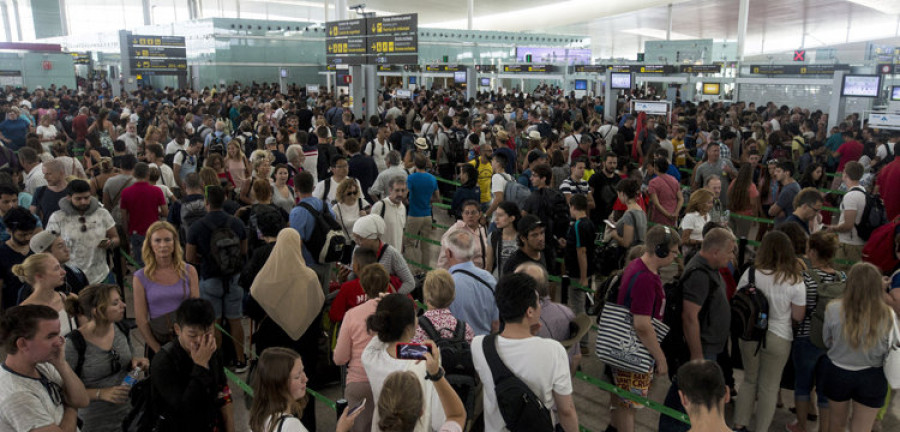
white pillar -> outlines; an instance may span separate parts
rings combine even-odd
[[[6,42],[12,42],[12,35],[11,24],[9,19],[8,4],[4,1],[0,1],[0,14],[2,14],[2,20],[4,27]]]
[[[467,12],[467,29],[469,30],[473,30],[474,24],[474,0],[468,0],[467,5],[468,3]]]
[[[150,1],[148,0],[142,0],[142,7],[143,19],[144,25],[148,25],[147,26],[151,25],[151,14]]]
[[[323,1],[324,13],[324,21],[327,22],[329,21],[329,0],[325,0]]]
[[[745,42],[747,31],[749,8],[749,0],[740,0],[739,10],[737,44],[737,52],[738,62],[743,61],[745,46]]]
[[[22,31],[21,20],[19,11],[18,2],[17,0],[12,0],[13,10],[17,33],[17,41],[23,41],[23,35]]]
[[[335,16],[336,20],[344,20],[348,19],[348,7],[347,9],[348,4],[346,0],[335,0],[335,10],[336,8]]]
[[[671,36],[673,24],[673,4],[670,3],[667,8],[668,15],[667,16],[667,23],[666,40],[669,41],[671,40]]]
[[[67,13],[66,2],[65,0],[60,0],[58,1],[60,12],[60,27],[62,35],[66,36],[69,35],[69,30]]]

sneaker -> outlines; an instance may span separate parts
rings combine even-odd
[[[800,428],[798,421],[795,419],[794,421],[785,425],[785,428],[787,432],[807,432],[801,426]]]
[[[236,360],[233,366],[234,372],[239,374],[242,373],[246,372],[248,369],[248,365],[245,360],[245,362],[237,362]]]

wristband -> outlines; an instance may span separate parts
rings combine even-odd
[[[444,377],[445,373],[444,368],[439,366],[439,370],[436,374],[432,375],[430,374],[426,371],[425,379],[428,380],[434,381],[438,381]]]
[[[101,390],[99,389],[97,389],[96,396],[95,400],[101,400],[100,394],[101,396]]]

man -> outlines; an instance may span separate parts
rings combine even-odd
[[[492,195],[492,199],[488,208],[485,214],[485,219],[490,222],[493,215],[496,210],[504,199],[505,190],[507,183],[514,180],[506,171],[508,159],[506,154],[498,151],[493,154],[491,161],[493,173],[491,179],[491,184],[490,191]]]
[[[200,138],[205,143],[208,136],[214,132],[214,118],[210,115],[202,115],[202,121],[201,125],[197,128],[197,134]]]
[[[317,150],[317,156],[316,169],[318,179],[325,179],[329,176],[330,172],[329,168],[335,157],[339,155],[339,152],[332,142],[331,134],[328,128],[324,126],[322,126],[316,129],[316,135],[318,139]]]
[[[446,261],[449,271],[454,280],[456,294],[450,309],[453,316],[467,322],[472,328],[476,335],[488,334],[496,331],[499,327],[497,308],[494,299],[496,281],[490,273],[476,266],[473,262],[478,240],[470,233],[465,231],[453,231],[446,239],[447,248]]]
[[[66,273],[64,284],[56,288],[56,291],[66,295],[71,294],[77,294],[84,288],[90,284],[83,271],[69,262],[71,257],[69,249],[62,237],[55,231],[46,230],[34,235],[28,243],[33,254],[46,253],[53,255],[58,261]],[[17,302],[19,304],[31,295],[34,291],[33,287],[25,283],[20,289]]]
[[[491,200],[491,181],[493,174],[491,159],[491,148],[489,144],[485,144],[479,145],[473,144],[473,148],[477,149],[475,158],[467,163],[475,167],[478,174],[477,179],[477,183],[481,191],[480,200],[482,210],[486,210]],[[469,139],[477,139],[478,134],[472,134]]]
[[[770,208],[768,212],[769,216],[774,218],[776,225],[784,221],[793,211],[793,205],[794,199],[801,189],[799,185],[793,178],[794,168],[794,164],[790,161],[780,161],[775,170],[775,179],[782,186],[775,203]]]
[[[844,196],[840,206],[841,213],[838,223],[828,226],[827,229],[837,233],[840,244],[835,256],[835,267],[839,270],[849,270],[849,265],[837,263],[848,261],[854,263],[862,260],[861,252],[865,242],[857,233],[856,225],[860,223],[866,206],[866,193],[864,188],[860,186],[859,182],[864,172],[864,167],[858,162],[852,161],[847,163],[844,167],[841,179],[848,191]]]
[[[519,248],[509,258],[503,265],[503,273],[512,272],[521,264],[525,262],[535,262],[547,269],[547,258],[544,252],[545,246],[545,225],[534,215],[524,215],[518,223],[517,228],[517,241]]]
[[[236,341],[243,341],[242,311],[243,289],[238,283],[239,273],[227,274],[220,269],[212,257],[212,237],[216,227],[228,226],[240,240],[241,256],[247,255],[247,236],[242,222],[222,210],[225,199],[225,191],[219,185],[206,187],[206,204],[207,214],[201,219],[191,225],[186,242],[185,259],[199,268],[200,290],[201,297],[209,301],[213,305],[216,321],[220,320],[223,315],[228,320],[231,333]],[[238,374],[245,371],[247,367],[242,344],[238,343],[233,345],[236,351],[235,370]],[[221,340],[220,333],[216,333],[217,342]]]
[[[587,196],[590,191],[590,187],[587,181],[583,180],[585,170],[588,164],[587,162],[587,158],[582,156],[574,160],[571,165],[571,172],[570,176],[562,181],[559,188],[560,191],[566,199],[567,203],[571,203],[571,198],[575,195],[582,195]]]
[[[130,241],[132,256],[137,263],[139,267],[143,267],[141,252],[146,232],[150,225],[168,214],[168,209],[165,198],[161,189],[149,183],[149,167],[147,163],[142,162],[135,165],[133,172],[134,182],[131,186],[125,187],[121,194],[120,203],[123,228]]]
[[[449,243],[449,239],[452,234],[458,231],[468,232],[475,240],[476,246],[471,260],[476,267],[489,271],[492,269],[493,254],[491,248],[490,239],[485,229],[480,223],[482,213],[481,212],[479,203],[473,200],[467,200],[462,205],[462,219],[453,224],[444,234],[441,239],[441,247],[437,262],[437,267],[447,269],[451,266],[448,259]]]
[[[220,120],[215,122],[215,131],[207,135],[204,141],[204,158],[208,157],[209,152],[211,151],[222,154],[224,156],[227,152],[227,147],[232,138],[225,131],[226,126],[225,122]]]
[[[213,335],[213,325],[216,319],[213,307],[208,300],[195,298],[183,301],[176,310],[174,327],[177,338],[163,346],[153,359],[150,370],[152,403],[160,418],[159,429],[176,432],[201,431],[207,432],[218,431],[234,432],[233,404],[220,358],[216,354],[217,341]]]
[[[48,230],[59,233],[71,247],[71,257],[73,264],[84,271],[86,277],[91,284],[104,283],[115,283],[115,279],[107,263],[107,250],[117,248],[120,241],[113,218],[107,210],[101,207],[97,199],[92,196],[90,186],[85,180],[77,179],[68,184],[68,198],[60,200],[60,209],[51,216],[47,225]]]
[[[710,431],[726,431],[731,430],[725,420],[725,406],[730,400],[730,391],[725,382],[722,370],[715,362],[707,360],[696,360],[681,366],[678,370],[678,375],[684,377],[679,382],[678,396],[688,415],[691,423],[689,427],[691,432]]]
[[[659,138],[656,135],[655,131],[656,125],[656,121],[654,117],[647,117],[646,123],[642,129],[638,137],[638,154],[639,160],[643,161],[652,155],[652,153],[658,145]]]
[[[388,131],[388,127],[383,124],[377,127],[376,135],[374,139],[366,144],[363,153],[371,157],[376,164],[378,171],[382,172],[388,168],[386,157],[393,149],[390,143],[387,139]]]
[[[688,152],[684,142],[687,134],[686,128],[682,126],[677,126],[675,130],[675,135],[672,140],[673,151],[674,155],[673,154],[675,165],[679,168],[688,168],[688,159],[693,163],[693,159]]]
[[[180,201],[176,200],[171,207],[166,220],[178,229],[180,242],[184,244],[191,225],[195,222],[207,214],[203,188],[198,173],[191,173],[186,176],[184,180],[184,195]]]
[[[373,185],[369,190],[369,196],[375,200],[384,198],[390,191],[391,186],[389,184],[394,178],[401,177],[406,180],[408,174],[401,164],[401,157],[398,151],[392,150],[384,157],[384,161],[386,168],[380,171]]]
[[[192,137],[185,151],[180,149],[175,155],[173,159],[173,174],[179,188],[184,189],[184,181],[187,175],[199,171],[199,158],[202,147],[202,141],[196,137]]]
[[[0,184],[0,242],[4,242],[10,239],[10,232],[1,219],[13,208],[18,207],[19,192],[14,186],[7,184]],[[42,227],[40,220],[37,216],[33,215],[38,227]]]
[[[19,291],[23,283],[12,271],[12,267],[17,264],[21,264],[32,253],[29,246],[30,240],[37,229],[37,222],[31,213],[24,208],[14,207],[5,214],[3,220],[4,224],[10,232],[10,239],[0,244],[0,286],[0,312],[4,311],[16,304]]]
[[[656,175],[649,181],[648,190],[652,207],[649,218],[652,223],[675,227],[677,224],[677,220],[681,209],[684,203],[684,195],[682,192],[679,181],[674,177],[667,173],[669,165],[668,161],[663,157],[656,156],[649,170],[651,175]]]
[[[352,138],[346,141],[344,145],[345,150],[350,156],[348,162],[349,170],[348,175],[357,179],[365,200],[371,203],[372,199],[368,192],[375,182],[379,174],[379,170],[373,158],[364,154],[360,153],[360,142]]]
[[[848,163],[858,161],[862,155],[864,150],[863,144],[856,140],[851,131],[847,131],[841,133],[843,143],[840,146],[831,156],[838,160],[837,172],[843,172]],[[838,189],[842,183],[842,179],[836,176],[830,189]]]
[[[593,276],[596,267],[595,256],[595,244],[596,230],[591,221],[587,216],[588,202],[585,195],[574,195],[569,202],[570,217],[576,222],[569,227],[566,237],[564,258],[566,271],[570,278],[584,288],[590,288],[589,278]],[[571,307],[575,314],[585,313],[585,292],[571,283],[567,293],[563,293],[563,302],[568,299],[567,304]]]
[[[109,210],[118,227],[123,225],[120,205],[121,193],[135,182],[133,175],[133,171],[137,161],[135,156],[130,154],[122,157],[122,163],[120,169],[120,173],[110,178],[105,182],[102,193],[103,197],[103,204],[106,209]],[[120,229],[120,234],[125,236],[125,231]]]
[[[589,134],[584,134],[581,139],[577,148],[571,153],[570,160],[571,161],[577,160],[578,158],[583,157],[590,161],[600,156],[600,150],[592,145],[595,143]],[[588,164],[589,168],[590,164]]]
[[[576,120],[572,125],[573,132],[563,140],[562,147],[566,160],[571,162],[573,152],[580,147],[584,139],[584,122],[580,120]]]
[[[553,423],[561,425],[563,431],[572,432],[578,431],[578,421],[572,396],[572,381],[569,370],[569,362],[564,348],[556,340],[532,336],[532,328],[540,325],[541,311],[536,280],[527,274],[511,273],[503,276],[496,288],[496,305],[499,317],[504,321],[504,330],[497,336],[475,336],[471,345],[473,362],[484,387],[484,407],[485,431],[503,431],[505,423],[499,410],[492,371],[486,359],[484,347],[486,343],[495,343],[498,357],[514,375],[525,383],[551,412]]]
[[[382,239],[384,243],[391,245],[398,251],[402,251],[403,241],[403,233],[406,227],[407,220],[406,207],[402,202],[406,199],[407,191],[407,184],[405,176],[397,176],[389,181],[389,194],[388,198],[379,200],[372,206],[370,214],[379,215],[385,222],[386,229]]]
[[[552,301],[550,294],[548,276],[545,268],[535,262],[526,262],[521,264],[515,269],[515,273],[522,273],[531,276],[537,283],[536,291],[540,300],[541,311],[539,328],[535,336],[547,338],[562,342],[571,337],[571,325],[575,318],[575,314],[568,306]],[[580,349],[574,346],[569,352],[571,370],[576,370],[582,356]]]
[[[515,141],[509,139],[509,134],[507,131],[500,129],[495,136],[496,149],[493,154],[503,154],[506,158],[505,172],[512,176],[516,171],[516,153],[514,149]],[[495,174],[497,171],[495,168],[494,170]]]
[[[145,155],[148,163],[154,165],[158,168],[160,176],[156,184],[157,185],[165,186],[173,190],[180,188],[175,178],[172,168],[165,164],[165,155],[161,144],[147,145]]]
[[[731,160],[721,158],[721,146],[711,144],[707,148],[707,160],[696,167],[692,188],[694,190],[698,189],[704,185],[709,177],[714,175],[721,177],[723,186],[730,181],[727,179],[736,177],[737,173]],[[717,195],[723,204],[727,204],[727,188],[723,187],[720,193]]]
[[[814,188],[810,187],[801,190],[794,199],[793,206],[794,210],[781,224],[792,222],[797,223],[806,231],[807,235],[811,235],[810,224],[816,217],[822,209],[824,203],[821,192]]]
[[[129,122],[126,126],[126,132],[119,137],[125,144],[127,153],[136,156],[143,142],[143,139],[137,135],[137,125],[133,122]],[[201,140],[206,137],[204,135]]]
[[[27,147],[19,150],[18,155],[19,161],[25,173],[24,184],[24,191],[29,194],[34,195],[36,189],[42,186],[46,186],[47,182],[44,177],[41,160],[35,150]]]
[[[38,187],[35,192],[30,209],[33,213],[41,218],[41,222],[45,227],[52,214],[60,208],[59,201],[66,197],[66,190],[68,183],[65,178],[65,172],[60,160],[55,159],[45,162],[42,169],[44,177],[47,182],[46,186]]]
[[[414,161],[417,171],[407,176],[407,185],[409,193],[409,209],[407,221],[407,232],[413,235],[430,238],[433,230],[432,223],[432,202],[437,202],[441,200],[436,178],[426,171],[426,157],[422,154],[415,154]],[[407,236],[404,240],[404,250],[410,258],[417,262],[425,262],[431,255],[431,246],[427,243],[421,243]],[[418,254],[413,252],[418,250]]]
[[[11,107],[7,112],[5,121],[0,122],[0,139],[8,149],[15,152],[25,146],[26,135],[31,131],[31,127],[27,121],[20,117],[20,112],[18,107]]]
[[[526,200],[522,207],[522,212],[537,216],[547,229],[546,233],[548,246],[545,250],[547,257],[548,270],[552,273],[555,266],[556,248],[563,245],[560,240],[564,239],[569,225],[569,216],[565,198],[559,191],[550,188],[552,181],[552,170],[547,164],[539,164],[532,169],[531,182],[536,188]]]
[[[618,162],[617,155],[613,152],[607,152],[604,157],[602,167],[592,175],[588,182],[593,198],[595,205],[595,209],[591,213],[591,218],[595,226],[603,226],[603,220],[608,218],[617,199],[616,186],[621,179],[616,171]]]
[[[331,176],[325,178],[317,183],[312,195],[325,202],[330,206],[336,203],[336,194],[338,187],[342,181],[348,178],[349,166],[349,162],[344,156],[336,155],[331,162]],[[357,178],[357,186],[361,192],[362,186]]]
[[[77,145],[83,149],[88,132],[88,128],[90,109],[86,106],[81,106],[78,111],[78,115],[73,118],[72,123],[72,131]],[[144,131],[139,131],[140,135]]]
[[[634,260],[625,267],[621,280],[625,289],[620,289],[616,303],[620,305],[626,304],[626,295],[630,300],[630,311],[633,316],[633,327],[640,341],[655,361],[655,370],[645,373],[632,372],[613,368],[612,373],[615,384],[622,389],[646,397],[654,374],[658,376],[666,376],[668,372],[667,361],[658,341],[652,323],[653,318],[662,319],[664,300],[662,283],[659,273],[660,269],[671,264],[679,254],[680,238],[677,232],[667,227],[655,226],[648,230],[645,239],[645,251],[640,258]],[[620,430],[634,424],[635,404],[624,399],[619,399],[619,408],[613,411],[612,422]],[[626,288],[632,285],[632,290]]]
[[[307,265],[317,273],[322,288],[326,290],[330,283],[332,263],[319,263],[314,255],[308,250],[307,243],[311,238],[316,224],[313,215],[301,205],[297,205],[291,211],[289,217],[289,226],[298,231],[303,241],[302,246],[302,254]],[[313,196],[313,178],[311,173],[304,171],[295,175],[294,180],[295,195],[299,204],[306,203],[316,211],[333,213],[328,205],[320,199]]]
[[[61,337],[59,315],[54,309],[43,305],[26,305],[10,309],[0,320],[3,350],[8,354],[0,371],[0,405],[4,406],[0,413],[0,431],[78,431],[78,409],[89,406],[90,400],[84,385],[66,361],[64,348],[65,340]]]
[[[900,214],[900,192],[893,189],[900,185],[900,157],[895,157],[893,161],[884,166],[878,174],[875,183],[875,193],[880,195],[883,199],[887,217],[888,220],[892,220]],[[893,152],[900,151],[900,147],[895,144]]]
[[[686,265],[679,285],[682,289],[682,329],[688,352],[691,360],[715,360],[726,348],[729,335],[729,327],[720,324],[730,322],[731,314],[725,283],[718,271],[728,266],[735,258],[736,240],[731,232],[723,228],[714,228],[707,233],[703,240],[700,250]],[[675,375],[665,400],[666,406],[679,410],[683,409],[678,398],[678,393],[681,376]],[[687,431],[689,426],[668,416],[661,416],[658,430],[667,431]]]

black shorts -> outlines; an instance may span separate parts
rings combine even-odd
[[[823,386],[824,393],[830,401],[839,402],[853,401],[872,408],[881,408],[884,404],[887,393],[887,381],[882,367],[875,367],[857,371],[851,371],[843,369],[833,364],[826,355],[822,360],[821,374],[819,379]]]

